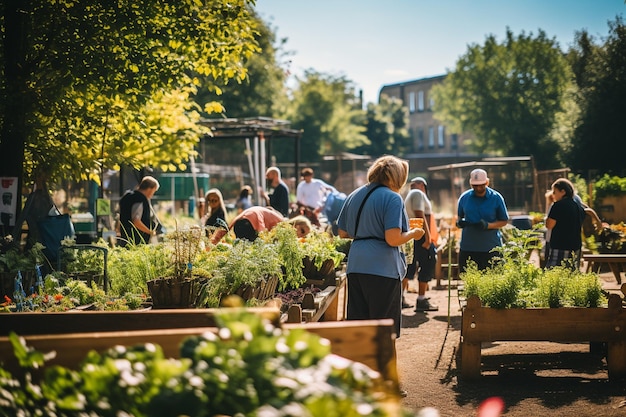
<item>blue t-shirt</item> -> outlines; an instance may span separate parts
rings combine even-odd
[[[508,212],[503,197],[499,192],[487,187],[485,197],[477,197],[472,189],[465,191],[460,197],[458,201],[458,219],[465,218],[468,223],[479,223],[482,219],[489,223],[497,221],[509,219]],[[460,249],[464,251],[479,252],[489,252],[494,248],[502,245],[502,237],[500,229],[494,229],[482,230],[476,227],[465,227],[462,231],[462,235],[460,245]]]
[[[403,232],[408,231],[408,220],[402,197],[397,193],[384,186],[379,187],[371,193],[362,209],[357,232],[355,237],[356,218],[362,202],[369,190],[379,184],[372,183],[361,187],[351,193],[346,200],[338,217],[338,227],[347,232],[354,240],[349,251],[347,263],[347,274],[354,273],[371,274],[394,279],[400,279],[406,275],[406,262],[404,256],[399,247],[392,247],[385,242],[385,231],[391,229],[398,228]]]

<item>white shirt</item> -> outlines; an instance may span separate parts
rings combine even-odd
[[[432,205],[428,198],[424,192],[418,189],[410,190],[405,199],[405,205],[407,213],[409,217],[415,217],[415,211],[422,211],[426,215],[432,215]]]
[[[310,182],[302,181],[298,184],[296,191],[296,197],[298,202],[315,209],[323,205],[324,196],[326,191],[330,186],[321,180],[313,178]]]

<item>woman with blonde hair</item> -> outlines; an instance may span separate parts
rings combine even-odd
[[[222,227],[226,225],[226,210],[224,200],[221,192],[218,188],[213,188],[208,190],[205,196],[205,200],[207,205],[207,213],[202,217],[201,222],[202,226],[215,227]]]
[[[399,337],[401,324],[402,291],[401,284],[406,272],[406,261],[400,247],[412,239],[418,240],[426,233],[422,228],[409,229],[407,215],[400,191],[407,180],[409,167],[407,162],[394,156],[382,156],[375,161],[368,171],[367,175],[368,183],[352,192],[347,198],[339,215],[338,224],[340,237],[353,239],[347,261],[348,289],[347,320],[356,320],[393,318],[397,337]]]

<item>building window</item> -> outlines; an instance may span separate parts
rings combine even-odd
[[[445,146],[445,132],[444,127],[443,125],[439,125],[438,128],[438,144],[439,148],[444,148]]]
[[[432,110],[434,107],[434,100],[433,98],[429,98],[429,110]]]
[[[458,135],[456,134],[452,134],[451,137],[451,142],[450,146],[452,150],[454,150],[458,149]]]
[[[423,91],[419,91],[418,94],[418,111],[423,112],[424,110],[424,93]]]
[[[433,149],[435,144],[435,138],[434,131],[434,127],[430,126],[429,128],[428,141],[428,147],[429,149]]]
[[[409,109],[410,113],[415,113],[416,107],[416,105],[415,100],[416,102],[415,92],[410,92],[409,95]]]
[[[419,151],[423,151],[424,149],[424,131],[422,127],[418,128],[417,145],[418,152]]]

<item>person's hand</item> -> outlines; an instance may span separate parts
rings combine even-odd
[[[482,219],[481,218],[480,222],[475,224],[476,227],[482,230],[488,230],[489,225],[488,222]]]
[[[456,221],[456,226],[459,228],[463,228],[469,225],[469,224],[465,218],[461,218]]]
[[[412,235],[413,233],[413,238],[414,240],[418,240],[422,238],[424,236],[425,232],[425,230],[421,228],[414,228],[416,229],[411,229]]]

